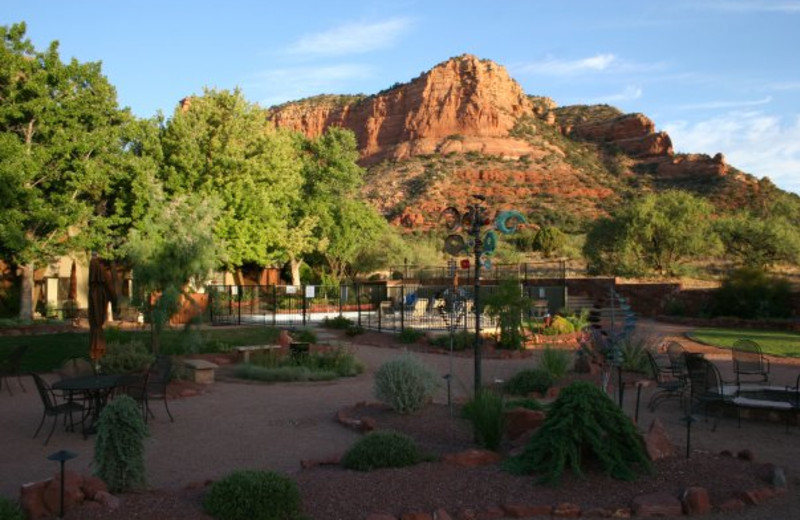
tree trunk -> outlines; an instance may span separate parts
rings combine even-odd
[[[33,318],[34,302],[33,298],[34,288],[34,275],[35,265],[31,262],[21,267],[21,283],[20,306],[19,317],[21,321],[31,321]]]
[[[300,272],[300,267],[303,261],[294,258],[290,258],[290,269],[292,282],[291,283],[296,286],[301,285]]]

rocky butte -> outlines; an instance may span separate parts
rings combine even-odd
[[[430,227],[446,205],[463,205],[476,190],[486,195],[494,207],[513,207],[526,210],[536,218],[575,227],[610,210],[623,199],[642,191],[675,187],[693,190],[724,206],[767,195],[761,192],[778,189],[767,180],[760,181],[729,166],[723,156],[675,154],[668,133],[656,131],[653,121],[642,114],[626,114],[606,105],[558,107],[550,98],[527,95],[502,65],[467,54],[443,62],[410,81],[369,96],[343,96],[323,95],[270,108],[270,118],[278,127],[291,128],[314,138],[333,125],[352,130],[357,138],[362,163],[368,170],[364,195],[393,222],[409,227]]]

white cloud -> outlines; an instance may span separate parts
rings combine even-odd
[[[262,106],[269,106],[310,96],[326,93],[336,93],[341,92],[343,87],[349,86],[351,81],[372,78],[372,71],[369,67],[358,64],[341,64],[336,65],[313,67],[298,67],[275,69],[264,71],[255,75],[243,85],[244,89],[254,93],[253,97],[257,99]]]
[[[611,104],[634,100],[642,97],[643,93],[643,89],[637,85],[628,85],[622,90],[624,91],[618,93],[592,98],[583,102],[589,104],[597,104],[602,103]]]
[[[700,103],[686,104],[678,106],[677,109],[682,110],[693,110],[720,109],[741,108],[765,105],[772,102],[772,96],[767,96],[758,100],[734,101],[713,101]]]
[[[533,74],[547,76],[573,76],[596,73],[620,73],[643,72],[651,71],[663,68],[664,64],[646,64],[636,63],[624,60],[611,53],[605,53],[574,60],[563,60],[550,56],[543,60],[521,64],[509,67],[515,74]]]
[[[287,52],[292,55],[323,56],[328,56],[364,53],[392,46],[398,39],[411,25],[410,18],[396,18],[383,21],[370,23],[352,23],[341,25],[320,33],[305,35],[288,47]]]
[[[794,120],[787,123],[778,116],[757,111],[733,111],[706,120],[694,122],[682,121],[675,121],[665,124],[664,128],[671,137],[676,151],[690,153],[705,153],[711,155],[721,152],[726,156],[728,163],[737,168],[758,177],[768,177],[781,188],[800,194],[800,115],[795,116]]]

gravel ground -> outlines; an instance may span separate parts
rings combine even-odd
[[[112,512],[90,504],[65,515],[70,519],[122,519],[161,518],[172,519],[209,518],[202,513],[202,498],[208,483],[240,468],[270,469],[284,473],[298,481],[307,515],[314,520],[361,519],[373,512],[387,511],[395,514],[444,508],[452,514],[469,507],[482,509],[509,503],[554,504],[570,500],[584,507],[626,506],[636,494],[658,490],[678,495],[687,485],[703,485],[711,491],[712,501],[720,501],[737,489],[763,484],[772,462],[786,467],[790,492],[734,514],[716,513],[712,518],[745,520],[799,518],[800,448],[797,425],[787,433],[781,424],[745,420],[740,430],[733,419],[724,419],[715,433],[702,421],[693,428],[691,460],[677,459],[657,464],[655,473],[628,484],[592,473],[584,480],[567,475],[560,487],[537,486],[531,477],[514,477],[493,466],[469,470],[428,462],[412,468],[359,473],[328,466],[299,470],[299,460],[342,454],[359,436],[334,421],[335,411],[372,398],[372,373],[382,362],[397,354],[397,347],[387,335],[351,346],[358,357],[368,365],[367,374],[334,383],[255,385],[218,382],[197,396],[175,399],[170,405],[177,422],[171,424],[157,408],[146,450],[150,491],[120,495],[121,508]],[[0,414],[16,419],[0,423],[0,492],[13,498],[20,483],[49,476],[54,469],[44,456],[63,447],[80,453],[72,468],[88,474],[92,443],[62,431],[56,433],[48,448],[29,438],[42,412],[30,391],[0,400]],[[423,414],[406,418],[371,410],[381,428],[397,429],[415,437],[428,452],[439,454],[471,446],[469,426],[450,416],[443,388]],[[452,363],[456,383],[452,390],[457,401],[471,393],[472,359],[422,353],[425,362],[444,374]],[[639,424],[648,425],[655,416],[663,421],[675,445],[685,446],[685,428],[678,405],[665,401],[653,415],[642,408]],[[536,360],[486,360],[484,364],[484,381],[503,379]],[[796,363],[773,359],[774,377],[794,381],[799,370]],[[725,370],[726,354],[684,341],[689,350],[702,350]],[[755,452],[755,464],[718,455],[723,449],[736,453],[745,448]],[[682,328],[644,322],[664,336],[680,337]],[[633,414],[633,392],[626,394],[626,413]]]

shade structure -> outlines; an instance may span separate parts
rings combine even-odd
[[[103,328],[107,315],[107,306],[109,299],[107,289],[104,282],[102,265],[100,260],[94,253],[90,262],[89,275],[89,302],[88,317],[90,329],[90,346],[89,353],[92,360],[98,360],[106,353],[106,343]]]

